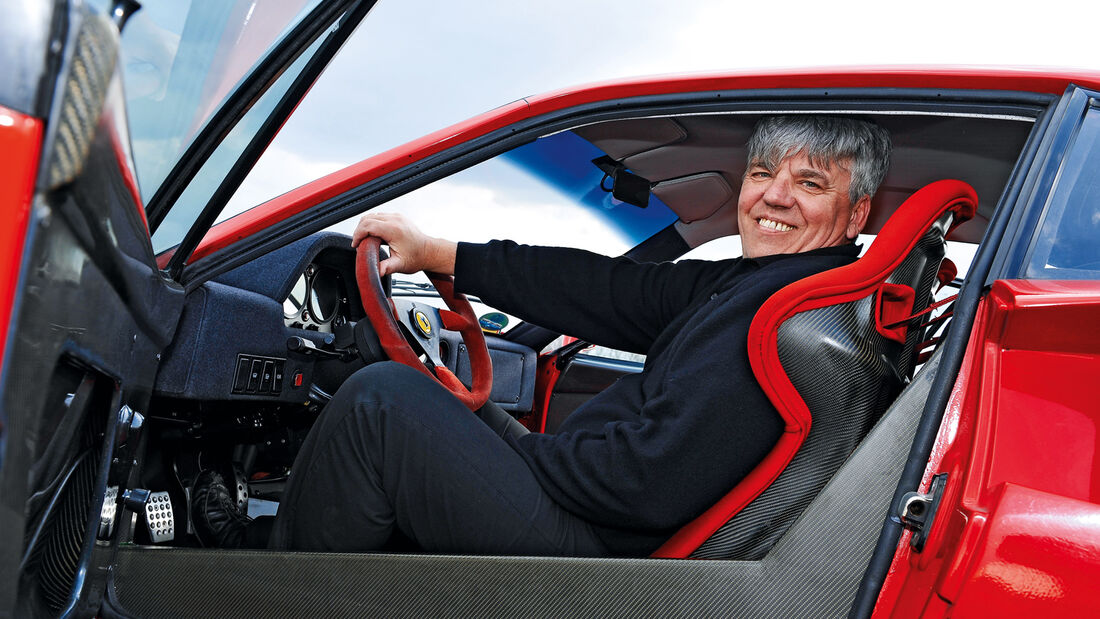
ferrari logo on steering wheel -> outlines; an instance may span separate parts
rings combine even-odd
[[[413,317],[416,325],[423,336],[427,337],[431,337],[432,333],[432,326],[426,314],[420,310],[415,310],[413,313]]]

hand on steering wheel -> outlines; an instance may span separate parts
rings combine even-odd
[[[465,296],[454,292],[453,276],[427,272],[428,277],[450,310],[443,310],[427,305],[404,300],[390,300],[384,292],[379,271],[379,251],[382,241],[379,237],[369,236],[357,245],[356,276],[363,306],[384,350],[391,360],[402,363],[433,377],[461,401],[469,410],[477,410],[488,400],[492,386],[492,366],[486,343],[477,318]],[[459,332],[468,351],[472,377],[472,389],[467,389],[452,371],[448,369],[439,355],[440,328]],[[416,341],[431,364],[431,368],[425,364],[408,340]],[[402,326],[411,334],[407,339],[402,330]]]

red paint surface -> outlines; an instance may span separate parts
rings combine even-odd
[[[524,425],[533,432],[545,432],[550,401],[557,382],[560,377],[561,372],[557,365],[558,355],[554,353],[541,355],[537,361],[534,409],[531,416],[524,420]]]
[[[2,368],[5,349],[21,266],[21,261],[40,154],[43,127],[41,121],[0,106],[0,153],[4,153],[4,163],[0,167],[0,220],[4,221],[0,228],[0,320],[4,326],[0,331],[0,368]]]
[[[824,68],[767,72],[739,72],[642,78],[592,84],[553,92],[517,101],[369,158],[275,198],[212,227],[188,261],[195,261],[339,194],[442,151],[520,121],[582,104],[640,96],[733,90],[821,88],[905,88],[1022,91],[1060,95],[1071,82],[1089,88],[1100,88],[1100,71],[1020,70],[960,67],[872,67],[868,68]]]
[[[1100,616],[1100,598],[1095,594],[1100,571],[1100,380],[1100,282],[997,281],[984,303],[925,478],[942,471],[950,474],[942,505],[924,552],[912,553],[905,535],[876,609],[876,616],[973,617],[1002,616]]]
[[[122,144],[122,140],[116,131],[110,131],[112,151],[121,179],[145,228],[145,233],[149,235],[149,227],[143,201],[135,178],[132,169],[132,162]]]
[[[577,341],[577,337],[565,335],[561,337],[561,343],[554,351],[540,356],[537,362],[535,393],[532,414],[520,420],[532,432],[545,432],[550,402],[557,383],[563,371],[558,367],[561,349],[570,344]]]
[[[974,564],[954,603],[951,613],[952,617],[1100,617],[1098,586],[1100,582],[1100,505],[1012,484],[1004,484],[993,505],[994,518],[989,521],[985,534],[974,549]]]

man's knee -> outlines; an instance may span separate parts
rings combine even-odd
[[[329,407],[329,413],[342,417],[349,414],[362,415],[375,415],[382,413],[388,416],[396,416],[424,421],[423,417],[436,415],[441,410],[457,407],[464,409],[459,401],[455,398],[434,379],[417,370],[395,362],[383,362],[370,365],[358,371],[346,380],[338,391]]]
[[[392,395],[409,389],[422,390],[434,380],[419,371],[397,362],[387,361],[369,365],[357,371],[342,384],[338,392],[349,391],[354,392],[359,400],[369,397],[373,399],[385,399]]]

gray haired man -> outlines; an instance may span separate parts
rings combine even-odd
[[[871,196],[885,173],[890,141],[883,130],[854,118],[793,115],[763,119],[753,136],[737,214],[745,256],[717,262],[641,263],[565,248],[521,246],[504,240],[477,246],[429,237],[400,216],[367,213],[360,221],[352,242],[376,235],[390,245],[391,256],[381,264],[381,273],[431,271],[454,274],[456,289],[521,318],[605,346],[647,354],[643,372],[624,377],[577,409],[554,434],[529,433],[491,403],[474,414],[434,381],[413,369],[393,363],[372,364],[348,379],[319,418],[297,457],[270,542],[273,548],[347,552],[384,548],[401,538],[428,552],[645,556],[735,486],[764,459],[783,433],[783,422],[755,380],[747,357],[747,334],[754,314],[769,296],[790,282],[854,261],[859,253],[853,241],[866,223]]]

